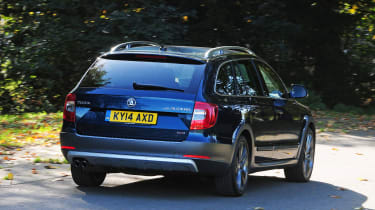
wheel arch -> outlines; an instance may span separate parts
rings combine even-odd
[[[309,128],[311,128],[313,132],[315,140],[316,138],[316,129],[314,121],[311,121],[309,124]]]
[[[250,159],[249,159],[251,163],[254,161],[255,147],[255,139],[252,127],[248,124],[244,122],[241,122],[241,123],[237,128],[233,134],[232,141],[233,148],[234,148],[235,148],[237,143],[240,136],[245,136],[247,140],[250,152]],[[232,154],[232,159],[235,150],[233,149]]]
[[[314,139],[315,137],[315,125],[313,117],[309,115],[305,115],[303,118],[303,126],[301,131],[301,135],[300,139],[299,146],[296,158],[298,161],[300,158],[300,157],[304,143],[305,143],[304,140],[305,140],[308,129],[310,128],[312,129],[314,134]]]

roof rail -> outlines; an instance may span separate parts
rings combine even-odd
[[[234,46],[222,46],[220,47],[212,48],[205,53],[204,57],[208,59],[217,55],[228,54],[224,52],[226,51],[224,50],[237,51],[241,51],[247,53],[251,55],[255,55],[256,54],[252,51],[244,47]],[[215,55],[215,54],[217,51],[218,53]]]
[[[129,49],[133,47],[134,45],[139,46],[156,46],[162,48],[163,48],[163,46],[159,44],[154,42],[144,41],[132,41],[130,42],[122,43],[115,46],[111,48],[110,52],[118,51],[122,49]]]

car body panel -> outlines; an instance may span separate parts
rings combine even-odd
[[[76,127],[78,134],[95,136],[110,137],[138,138],[145,139],[155,139],[177,141],[185,140],[189,131],[190,122],[194,107],[195,95],[191,94],[175,92],[162,91],[130,90],[123,89],[91,88],[78,88],[76,92],[77,101],[76,112]],[[112,110],[131,111],[154,113],[158,113],[157,124],[153,125],[123,123],[119,122],[112,122],[106,121],[106,116],[107,112]],[[136,100],[136,106],[130,107],[126,104],[129,98]]]
[[[175,142],[152,140],[129,139],[121,138],[115,138],[91,136],[81,135],[69,132],[61,132],[60,136],[62,145],[69,145],[76,148],[74,151],[92,153],[109,154],[150,157],[158,157],[180,159],[192,159],[190,158],[184,158],[184,155],[201,155],[211,157],[206,160],[194,160],[198,167],[198,172],[212,175],[219,174],[225,171],[226,167],[231,163],[232,145],[227,144],[207,143],[189,141]],[[70,161],[78,157],[83,157],[79,154],[75,156],[68,153],[73,151],[64,150],[63,153],[66,158]],[[145,167],[144,163],[140,163],[140,165],[134,168],[147,170],[147,164]],[[201,167],[201,164],[206,165],[209,162],[216,167],[208,167],[210,168]],[[116,163],[108,164],[107,167],[116,167]],[[126,170],[125,165],[123,165],[125,170]]]

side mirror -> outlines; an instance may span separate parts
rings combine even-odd
[[[291,91],[290,93],[290,97],[293,98],[303,98],[307,96],[307,91],[303,85],[292,85]]]

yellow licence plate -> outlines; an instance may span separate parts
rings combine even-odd
[[[111,110],[107,110],[106,114],[105,121],[115,122],[119,122],[137,124],[146,124],[155,125],[157,122],[158,113],[141,112],[125,111]]]

